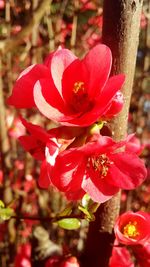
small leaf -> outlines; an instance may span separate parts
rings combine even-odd
[[[67,230],[75,230],[79,228],[81,224],[79,220],[76,218],[63,218],[65,219],[61,219],[57,221],[57,222],[59,226],[60,227]]]
[[[13,213],[14,215],[14,210],[10,208],[0,208],[0,220],[5,220],[3,221],[8,220],[12,217]]]
[[[69,216],[72,212],[72,205],[70,202],[65,209],[58,214],[58,217],[62,217]]]
[[[4,208],[5,206],[5,205],[1,199],[0,201],[0,208]]]
[[[91,199],[89,195],[87,194],[85,194],[82,199],[82,206],[85,208],[87,208]]]
[[[77,208],[85,214],[85,219],[86,219],[90,221],[94,221],[95,220],[95,216],[89,211],[85,208],[81,206],[80,206]]]

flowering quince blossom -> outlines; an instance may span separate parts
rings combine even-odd
[[[130,211],[128,212],[127,212],[118,217],[117,221],[116,221],[114,229],[116,237],[118,241],[119,242],[126,245],[135,245],[142,244],[149,239],[150,239],[150,216],[148,213],[140,211],[135,213],[131,211]]]
[[[110,267],[134,267],[134,263],[132,262],[130,254],[128,250],[124,247],[114,247],[112,251],[112,255],[110,259],[109,266]]]
[[[48,56],[43,64],[37,64],[29,67],[21,73],[13,89],[12,95],[8,99],[8,104],[13,105],[18,108],[30,108],[36,106],[43,115],[52,120],[66,125],[83,126],[88,126],[101,118],[106,117],[110,118],[116,114],[122,109],[123,103],[122,93],[119,91],[123,83],[125,78],[123,74],[117,75],[109,78],[112,61],[112,57],[110,49],[106,45],[100,44],[89,51],[85,57],[81,60],[76,57],[72,52],[66,49],[59,49]]]
[[[26,135],[19,137],[19,140],[24,149],[30,153],[35,159],[43,161],[42,162],[40,176],[38,180],[39,186],[43,188],[47,188],[51,183],[51,181],[47,169],[51,170],[50,169],[55,163],[55,159],[61,149],[61,151],[63,150],[74,141],[75,137],[84,133],[85,130],[82,128],[79,129],[75,127],[67,127],[63,126],[46,131],[41,127],[39,125],[35,125],[26,121],[25,119],[21,118],[20,118],[22,123],[27,130],[29,134],[30,135]],[[49,164],[47,165],[47,160]],[[48,155],[47,157],[47,153],[48,151]]]
[[[140,266],[141,267],[146,267],[150,266],[150,240],[146,241],[148,242],[144,242],[144,244],[135,246],[132,249],[134,254]]]
[[[66,197],[71,200],[75,200],[80,199],[86,192],[95,202],[104,202],[109,199],[118,192],[120,188],[129,190],[134,188],[141,184],[146,177],[147,172],[143,162],[138,158],[138,156],[130,151],[128,152],[119,152],[118,149],[126,144],[126,141],[124,141],[117,143],[109,137],[95,134],[89,142],[80,147],[70,148],[58,154],[55,161],[53,168],[50,168],[49,173],[51,180],[52,184],[61,191],[65,193]]]
[[[19,137],[19,140],[22,145],[26,151],[28,151],[35,159],[43,161],[42,162],[40,176],[38,182],[41,187],[47,185],[47,188],[51,183],[51,182],[47,173],[47,164],[45,159],[48,148],[49,154],[49,167],[55,163],[55,158],[56,156],[59,152],[59,145],[55,137],[53,137],[41,127],[28,122],[22,118],[21,119],[22,123],[26,128],[28,131],[30,135],[27,135]]]

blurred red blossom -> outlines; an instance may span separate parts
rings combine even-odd
[[[124,213],[120,216],[118,218],[115,224],[115,225],[114,229],[116,237],[118,241],[119,242],[126,245],[133,245],[142,244],[147,240],[150,238],[150,216],[148,213],[140,211],[135,213],[131,211]]]
[[[140,266],[141,267],[149,267],[150,265],[150,239],[147,243],[146,241],[143,245],[134,246],[133,249],[134,254]]]
[[[80,266],[78,262],[77,258],[72,256],[65,258],[58,256],[54,256],[50,258],[46,261],[45,267],[80,267]]]
[[[18,247],[18,251],[15,257],[14,267],[31,267],[31,247],[30,243],[25,243],[27,244],[22,244]]]
[[[16,138],[16,139],[25,134],[26,130],[22,123],[21,122],[19,118],[15,118],[13,122],[13,124],[9,130],[9,134],[11,137]]]
[[[80,266],[76,257],[71,257],[73,256],[69,257],[61,262],[60,265],[60,267],[80,267]]]
[[[109,267],[134,267],[134,264],[131,259],[131,256],[128,250],[124,247],[113,247],[112,254],[111,259],[110,257]]]

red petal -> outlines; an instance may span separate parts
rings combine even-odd
[[[76,57],[72,52],[67,49],[58,49],[53,55],[52,57],[51,64],[50,68],[53,80],[56,87],[60,94],[61,96],[62,94],[62,87],[61,82],[62,84],[62,78],[64,70],[76,59]]]
[[[44,144],[45,141],[45,145],[48,140],[50,136],[43,128],[38,125],[33,124],[26,121],[24,118],[20,117],[22,124],[25,126],[29,133],[33,135],[35,139],[41,140]]]
[[[86,68],[89,76],[87,77],[89,82],[88,87],[89,88],[88,92],[91,98],[92,96],[97,97],[100,93],[106,82],[109,76],[111,68],[112,60],[111,52],[109,48],[106,45],[100,44],[90,50],[89,52],[82,61]]]
[[[113,155],[112,154],[110,158],[114,163],[116,165],[112,165],[109,170],[109,182],[115,186],[118,186],[119,188],[126,189],[133,189],[140,185],[146,178],[147,172],[143,162],[138,157],[136,154],[132,154],[125,152],[121,152],[123,153],[118,153]]]
[[[38,65],[33,65],[24,70],[20,75],[14,86],[12,94],[8,99],[7,102],[8,104],[13,105],[18,108],[30,108],[35,106],[35,103],[33,97],[33,89],[36,82],[41,78],[47,78],[50,76],[50,72],[48,69],[48,68],[41,64],[36,64]]]
[[[103,179],[95,177],[88,177],[83,180],[82,185],[83,190],[89,194],[93,201],[97,202],[102,203],[110,199],[113,195],[117,193],[119,189],[115,187],[114,186],[109,184]]]
[[[84,86],[86,91],[88,88],[88,80],[89,74],[86,68],[81,62],[79,59],[77,59],[73,61],[66,69],[63,74],[62,83],[62,92],[64,99],[68,105],[70,105],[72,100],[73,91],[75,82],[84,82]]]
[[[64,192],[67,191],[68,191],[70,185],[76,183],[78,184],[78,178],[72,182],[72,181],[74,178],[75,174],[78,170],[78,167],[79,169],[83,159],[83,157],[82,153],[76,150],[71,152],[66,151],[62,153],[57,157],[55,165],[52,171],[52,175],[51,178],[52,182],[59,190]]]
[[[76,118],[68,122],[68,125],[88,126],[95,122],[98,119],[102,118],[110,106],[112,100],[116,93],[121,87],[124,81],[125,77],[125,76],[121,74],[121,75],[114,76],[110,78],[102,91],[100,95],[96,100],[95,98],[95,104],[93,108],[88,112],[87,112],[78,118]]]
[[[117,114],[122,110],[124,101],[123,100],[123,95],[119,90],[114,97],[109,108],[104,115],[104,117],[108,118],[112,118],[113,116]]]
[[[44,148],[44,144],[43,147],[39,146],[35,137],[33,136],[22,136],[18,138],[20,139],[19,140],[24,149],[28,152],[35,158],[38,160],[43,160],[45,157]]]
[[[60,105],[59,109],[63,109],[64,108],[62,100],[58,96],[57,91],[55,94],[53,89],[51,94],[46,93],[47,90],[49,90],[49,84],[48,84],[42,80],[43,81],[37,81],[34,87],[34,100],[37,107],[41,113],[45,116],[50,119],[58,122],[62,120],[68,120],[72,118],[69,116],[65,116],[62,112],[58,110],[58,107],[60,103]],[[43,94],[43,92],[47,95],[49,103],[50,101],[52,105],[50,105],[44,97]],[[43,84],[45,86],[42,88]],[[56,99],[54,99],[55,97],[56,95]],[[53,106],[56,105],[56,107]]]
[[[51,167],[47,163],[46,161],[43,161],[41,166],[40,175],[39,180],[38,178],[38,183],[40,187],[46,189],[52,184],[51,182],[50,175],[50,171]]]

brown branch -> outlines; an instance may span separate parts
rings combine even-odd
[[[15,49],[17,45],[21,44],[23,41],[24,37],[29,36],[32,31],[34,26],[39,23],[42,18],[47,10],[50,8],[51,1],[49,0],[43,0],[37,9],[34,11],[33,16],[30,20],[28,24],[15,36],[11,37],[8,39],[1,41],[0,42],[0,49],[2,53],[3,54],[7,53],[7,52]]]
[[[126,76],[126,80],[122,90],[124,97],[124,107],[122,111],[112,123],[113,138],[118,141],[122,139],[126,136],[127,128],[128,114],[133,82],[135,67],[139,33],[139,27],[142,4],[142,0],[135,1],[131,0],[104,0],[104,12],[103,19],[104,17],[103,36],[103,42],[111,48],[113,59],[112,74],[124,73]],[[83,258],[83,267],[92,267],[94,261],[94,267],[108,267],[110,255],[111,255],[112,247],[114,239],[113,228],[115,220],[119,213],[120,203],[120,192],[117,195],[107,202],[100,206],[96,213],[96,221],[90,224],[85,251]]]

